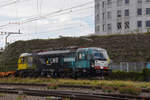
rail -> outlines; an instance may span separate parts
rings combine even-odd
[[[118,94],[114,93],[116,94],[111,93],[107,94],[108,93],[103,93],[87,92],[79,92],[68,90],[70,91],[66,90],[38,90],[19,88],[0,88],[0,92],[3,93],[19,94],[21,93],[32,96],[52,96],[66,98],[66,97],[69,98],[77,100],[100,100],[98,99],[107,100],[126,100],[131,99],[146,100],[150,100],[150,96],[138,96],[123,94]],[[10,86],[11,85],[20,86],[18,85],[23,86],[39,86],[41,87],[48,86],[48,84],[30,84],[14,83],[0,83],[0,85],[6,85]],[[58,87],[64,87],[68,88],[66,87],[82,88],[93,88],[93,86],[87,86],[71,85],[61,85]],[[98,86],[97,87],[98,89]],[[99,88],[100,90],[100,87]]]
[[[118,95],[100,94],[98,93],[96,94],[84,92],[76,92],[68,91],[52,90],[46,91],[36,90],[20,89],[12,89],[4,88],[0,88],[0,92],[2,93],[17,94],[24,94],[32,96],[52,96],[65,98],[69,98],[75,100],[122,100],[135,99],[150,100],[150,98],[148,97],[140,97],[124,95]]]
[[[94,89],[92,88],[97,89],[101,89],[101,86],[97,86],[87,85],[82,86],[84,85],[75,85],[65,84],[61,84],[63,85],[58,85],[59,88],[75,88],[88,89]],[[6,85],[11,86],[9,85],[20,86],[33,86],[46,87],[52,84],[40,84],[26,83],[0,83],[0,85]],[[142,92],[150,93],[150,89],[142,88]],[[116,89],[117,89],[117,88],[116,87]]]

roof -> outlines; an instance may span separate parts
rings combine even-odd
[[[53,51],[41,52],[37,54],[39,55],[43,55],[56,54],[60,54],[69,53],[71,51],[69,50],[55,50],[57,51]]]
[[[107,51],[105,49],[96,47],[89,47],[85,48],[81,48],[77,49],[79,50],[88,49],[86,50],[90,49],[94,49],[98,50]]]
[[[23,53],[19,56],[22,57],[31,56],[33,54],[29,53]]]

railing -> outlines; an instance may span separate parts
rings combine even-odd
[[[131,71],[140,72],[144,69],[146,65],[145,64],[147,63],[143,62],[123,62],[115,63],[115,62],[111,64],[111,67],[113,71],[121,71],[130,72]]]

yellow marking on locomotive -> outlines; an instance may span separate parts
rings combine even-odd
[[[109,65],[111,62],[111,60],[108,56],[107,61]]]
[[[28,65],[25,57],[20,57],[18,61],[18,70],[23,70],[28,68]]]

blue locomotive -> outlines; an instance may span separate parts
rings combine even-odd
[[[42,76],[57,77],[74,76],[72,77],[89,76],[99,76],[102,74],[109,74],[107,73],[111,72],[110,63],[110,59],[108,55],[106,50],[101,48],[93,47],[90,47],[86,48],[81,48],[62,50],[57,50],[49,51],[34,53],[25,53],[21,54],[18,60],[18,64],[17,75],[19,75],[23,77],[30,76]]]

